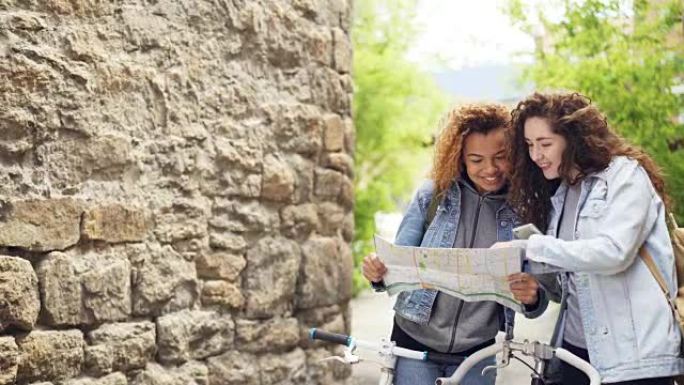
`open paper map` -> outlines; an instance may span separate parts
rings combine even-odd
[[[390,295],[403,291],[424,288],[439,290],[467,301],[491,300],[520,312],[522,304],[513,298],[506,276],[521,271],[522,257],[522,250],[517,248],[487,249],[443,248],[429,248],[397,246],[376,235],[375,240],[376,253],[386,266],[388,270],[383,279]]]

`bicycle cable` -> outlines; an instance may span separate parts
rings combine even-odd
[[[519,361],[527,367],[538,377],[541,382],[542,385],[545,385],[545,383],[541,374],[534,368],[529,364],[514,354],[510,354],[512,355],[510,356]]]

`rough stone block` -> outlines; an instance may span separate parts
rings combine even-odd
[[[276,212],[270,210],[260,202],[254,201],[248,202],[223,199],[217,199],[213,205],[212,214],[209,224],[215,229],[219,229],[238,233],[247,232],[264,232],[269,231],[279,226],[279,217]]]
[[[333,55],[334,69],[341,73],[350,73],[352,66],[352,46],[350,36],[339,28],[334,28],[332,31],[334,46]]]
[[[154,232],[158,240],[163,243],[172,243],[184,240],[205,237],[207,232],[207,215],[209,211],[208,203],[200,200],[176,199],[170,206],[162,208],[154,214],[155,227]]]
[[[230,315],[221,315],[212,311],[193,311],[186,310],[157,318],[157,332],[158,358],[163,363],[182,363],[192,359],[201,359],[220,354],[232,347],[234,336],[234,323]]]
[[[344,175],[336,171],[327,169],[316,169],[315,174],[315,195],[325,199],[336,199],[340,193],[344,176]]]
[[[158,315],[192,307],[196,302],[199,296],[199,290],[194,263],[185,259],[170,246],[160,246],[151,244],[143,246],[129,248],[129,259],[132,265],[132,291],[133,313],[139,315]]]
[[[207,252],[205,253],[200,253],[195,260],[198,276],[202,278],[215,279],[222,279],[230,281],[235,281],[246,266],[246,260],[244,256],[225,252]]]
[[[126,319],[131,312],[131,288],[130,284],[131,266],[125,254],[112,251],[104,253],[89,253],[73,256],[58,252],[50,253],[37,267],[38,276],[41,283],[40,288],[43,305],[43,313],[48,324],[55,326],[89,324]]]
[[[288,163],[296,175],[296,183],[293,203],[307,203],[311,201],[313,190],[314,192],[314,169],[315,167],[313,162],[294,153],[286,158]]]
[[[167,368],[155,363],[148,364],[145,370],[134,374],[129,384],[132,385],[210,385],[208,368],[204,364],[194,361],[190,361],[179,367]]]
[[[328,348],[310,349],[306,351],[307,369],[307,374],[306,383],[315,384],[328,384],[339,383],[341,380],[350,376],[352,370],[350,366],[337,361],[321,361],[324,359],[334,355],[339,356],[343,355],[343,347],[338,345]]]
[[[341,182],[340,192],[339,199],[339,203],[348,210],[352,210],[354,206],[354,187],[353,183],[350,179],[343,175]]]
[[[83,258],[79,258],[76,262],[76,269],[82,272],[80,276],[82,288],[83,304],[82,323],[91,324],[109,321],[118,321],[126,319],[131,314],[131,264],[123,255],[116,256],[112,255],[87,255]]]
[[[323,127],[321,116],[321,111],[318,107],[307,104],[276,104],[263,106],[264,111],[267,115],[275,124],[274,131],[276,136],[274,140],[280,149],[286,152],[295,153],[307,156],[311,156],[317,154],[320,150],[322,146],[322,133]]]
[[[80,372],[84,357],[84,344],[83,335],[80,330],[67,330],[65,331],[34,331],[27,335],[16,339],[21,356],[17,377],[18,383],[25,383],[35,381],[56,381],[65,380],[77,376]]]
[[[59,189],[80,183],[96,175],[101,178],[110,179],[117,179],[121,177],[132,160],[132,147],[129,139],[121,137],[106,136],[102,137],[92,137],[84,140],[80,139],[51,142],[37,148],[37,156],[41,159],[46,161],[53,185]]]
[[[354,162],[352,158],[348,155],[344,153],[329,153],[324,156],[321,165],[323,166],[343,173],[349,177],[353,177],[353,172]]]
[[[265,199],[276,201],[283,201],[288,202],[292,201],[296,181],[294,172],[290,168],[288,164],[280,158],[272,155],[267,155],[264,160],[264,169],[262,181],[261,196]]]
[[[305,42],[304,48],[311,60],[326,66],[330,66],[332,64],[333,56],[333,43],[332,36],[327,28],[317,28],[309,31],[304,38]]]
[[[66,254],[59,252],[52,252],[44,260],[39,263],[36,270],[40,281],[40,291],[43,304],[43,313],[49,325],[76,325],[80,323],[81,319],[81,312],[82,290],[80,280],[70,259]]]
[[[344,121],[345,143],[345,151],[352,155],[355,153],[356,135],[355,129],[353,121],[350,117],[345,117]]]
[[[266,321],[242,320],[236,320],[236,343],[242,350],[255,353],[272,352],[282,351],[291,349],[298,345],[300,339],[298,321],[294,318],[277,318]]]
[[[319,227],[317,229],[319,234],[327,236],[333,236],[338,234],[342,227],[345,216],[345,211],[343,208],[336,204],[328,202],[324,202],[318,206]]]
[[[291,238],[302,239],[308,237],[310,233],[318,227],[319,223],[316,205],[312,204],[302,204],[304,205],[287,206],[282,209],[280,214],[281,218],[281,230],[283,234]]]
[[[341,151],[344,147],[344,124],[342,118],[336,114],[329,114],[324,117],[324,143],[326,151]]]
[[[329,111],[341,114],[348,114],[351,106],[351,94],[352,90],[351,83],[351,78],[347,79],[347,75],[342,75],[330,68],[310,68],[312,100],[314,104],[320,108]]]
[[[127,385],[128,383],[126,376],[122,373],[113,373],[100,378],[81,378],[68,380],[62,383],[62,385]]]
[[[212,230],[209,236],[209,243],[212,248],[222,250],[227,250],[236,253],[240,253],[244,251],[247,247],[247,243],[244,238],[240,235],[226,232],[220,232]]]
[[[348,299],[351,294],[351,278],[353,266],[353,261],[350,249],[343,243],[334,238],[315,237],[311,239],[302,245],[302,274],[298,282],[296,302],[298,308],[309,308],[336,304]]]
[[[120,204],[113,204],[109,205],[96,207],[86,211],[83,219],[82,228],[82,233],[84,237],[88,239],[105,241],[109,243],[132,242],[141,241],[146,237],[148,226],[144,213],[139,209],[124,206]]]
[[[242,307],[244,303],[244,296],[243,296],[239,285],[229,282],[221,280],[213,280],[204,282],[202,289],[201,300],[203,305],[207,306],[218,305],[222,308],[233,309],[238,309]]]
[[[239,167],[245,170],[255,172],[261,172],[263,160],[263,151],[261,143],[255,140],[239,139],[231,139],[220,137],[216,137],[214,142],[216,153],[216,160],[221,164],[232,167]]]
[[[0,385],[10,385],[15,383],[18,369],[20,356],[18,347],[15,342],[14,338],[10,336],[0,337]]]
[[[88,333],[89,346],[85,347],[85,370],[92,375],[98,376],[117,371],[127,372],[131,370],[144,368],[148,361],[153,361],[156,350],[156,332],[155,323],[144,321],[143,322],[107,324]]]
[[[262,174],[253,173],[239,169],[227,168],[220,168],[216,171],[206,175],[199,181],[202,192],[209,196],[233,197],[252,198],[258,198],[261,196],[262,180]]]
[[[303,350],[296,349],[288,353],[282,354],[269,354],[259,357],[259,366],[261,373],[261,384],[264,385],[278,384],[288,380],[293,384],[304,383],[302,378],[292,378],[293,374],[302,373],[306,363],[306,356]]]
[[[342,234],[345,241],[351,243],[354,237],[355,229],[355,225],[354,212],[350,212],[345,218],[342,225]]]
[[[13,327],[25,330],[31,330],[36,322],[40,311],[40,304],[38,288],[38,279],[29,261],[20,258],[7,256],[0,256],[0,331]]]
[[[231,351],[224,354],[217,356],[208,359],[209,385],[261,385],[257,357],[251,354],[235,351]]]
[[[73,199],[64,198],[62,199],[38,200],[30,200],[7,202],[0,208],[0,246],[6,246],[19,247],[27,250],[40,252],[65,249],[77,243],[80,237],[80,224],[82,211],[81,204]]]
[[[246,310],[249,315],[255,317],[269,317],[282,314],[292,308],[292,302],[294,298],[295,288],[301,258],[299,248],[295,242],[281,237],[268,237],[260,239],[247,253],[247,267],[244,274],[244,282],[243,286],[247,300],[246,305]]]

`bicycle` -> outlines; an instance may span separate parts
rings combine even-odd
[[[463,359],[455,360],[452,355],[423,351],[418,351],[397,347],[394,342],[383,339],[379,343],[375,342],[360,340],[348,335],[333,333],[311,328],[308,336],[312,340],[321,340],[345,346],[344,357],[335,356],[329,357],[350,365],[358,363],[362,360],[354,353],[357,347],[376,352],[382,359],[382,373],[378,385],[392,385],[394,376],[394,367],[397,357],[402,357],[424,361],[428,360],[440,363],[458,364],[458,368],[451,377],[437,378],[435,385],[458,385],[468,371],[479,362],[486,358],[501,352],[501,356],[497,358],[497,364],[484,369],[483,374],[490,370],[497,370],[508,366],[512,357],[521,361],[533,371],[532,380],[532,385],[543,385],[541,374],[544,364],[554,356],[584,372],[590,378],[590,385],[600,385],[600,377],[598,371],[587,362],[563,348],[555,347],[536,341],[517,342],[512,340],[501,341],[482,349]],[[533,357],[535,364],[533,368],[512,353],[519,352],[524,355]]]

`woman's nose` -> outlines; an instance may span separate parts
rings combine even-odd
[[[530,158],[535,162],[539,160],[541,156],[540,151],[533,146],[532,148],[531,146],[529,151],[530,153]]]

